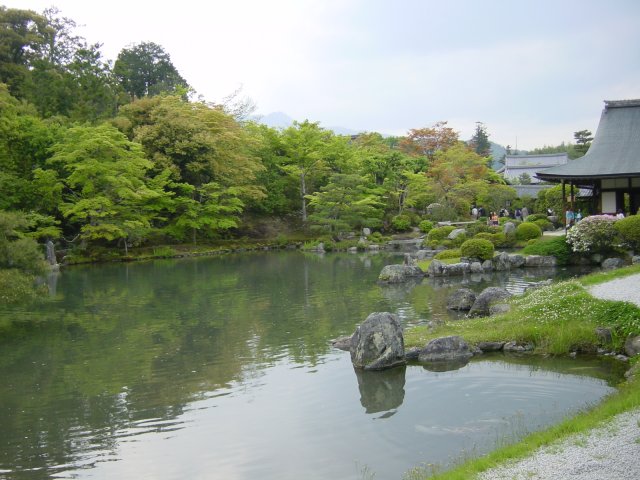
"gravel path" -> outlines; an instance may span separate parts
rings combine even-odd
[[[639,306],[640,306],[640,273],[617,279],[590,287],[588,290],[592,295],[598,298],[610,300],[617,300],[631,302]]]
[[[596,480],[640,480],[640,408],[617,416],[604,426],[587,432],[569,437],[561,442],[540,448],[531,456],[519,461],[486,471],[477,478],[484,480],[559,480],[563,479]],[[640,306],[640,273],[590,287],[588,291],[594,296],[598,298],[631,302]]]
[[[618,415],[606,426],[581,434],[569,437],[562,442],[543,447],[531,456],[523,460],[484,472],[478,478],[484,480],[536,480],[541,479],[550,480],[563,479],[596,480],[640,480],[640,426],[640,409]]]

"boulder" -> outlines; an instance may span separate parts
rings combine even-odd
[[[421,351],[418,358],[420,362],[442,362],[465,361],[472,357],[472,353],[467,343],[460,336],[450,336],[446,337],[441,337],[430,341]]]
[[[543,267],[556,266],[557,261],[555,257],[551,256],[530,255],[525,257],[525,267]]]
[[[612,342],[612,333],[611,329],[604,327],[596,327],[595,332],[596,335],[600,344],[605,345],[611,344]]]
[[[603,261],[601,265],[604,270],[608,270],[620,268],[624,266],[624,262],[622,259],[613,257],[615,258],[608,258]]]
[[[470,264],[470,272],[473,273],[482,273],[485,271],[484,270],[481,263],[479,262],[473,262],[471,263]]]
[[[509,259],[509,255],[505,252],[501,252],[492,259],[493,264],[493,268],[497,271],[501,271],[510,269],[511,264]]]
[[[501,351],[502,350],[505,343],[506,342],[490,342],[486,341],[488,342],[480,342],[476,345],[481,351],[486,353],[491,352]]]
[[[490,305],[489,310],[489,315],[494,316],[492,315],[497,315],[504,314],[510,312],[511,308],[511,304],[502,303],[498,303],[496,304]]]
[[[371,235],[371,229],[366,227],[362,229],[362,235],[366,237],[367,236]]]
[[[435,251],[431,250],[422,249],[415,252],[415,255],[414,255],[417,260],[423,260],[428,258],[432,258],[435,254]]]
[[[503,351],[513,353],[525,353],[534,351],[534,346],[529,343],[520,343],[513,341],[512,342],[508,342],[503,345]]]
[[[358,327],[353,335],[350,350],[351,360],[354,367],[369,370],[380,370],[405,364],[404,340],[402,330],[398,316],[387,312],[374,312]]]
[[[344,336],[335,339],[331,341],[332,346],[333,346],[338,349],[346,351],[350,351],[351,346],[352,342],[352,336]]]
[[[488,287],[481,292],[477,297],[469,313],[470,316],[485,316],[490,314],[489,308],[492,303],[496,303],[511,297],[513,295],[503,287]]]
[[[514,236],[516,232],[516,227],[514,223],[512,222],[506,222],[503,227],[503,233],[507,236]]]
[[[482,267],[483,271],[492,271],[493,269],[493,262],[490,260],[486,260],[482,263]]]
[[[446,276],[455,276],[462,275],[470,271],[470,264],[460,262],[462,263],[449,264],[445,264],[444,272]]]
[[[408,253],[406,253],[404,254],[403,265],[408,266],[417,266],[417,262],[415,258],[410,254]]]
[[[524,266],[525,262],[525,258],[523,255],[513,254],[508,256],[511,268],[519,268]]]
[[[347,249],[347,252],[350,253],[356,253],[358,252],[358,248],[356,247],[351,247]]]
[[[424,276],[424,272],[417,266],[401,265],[392,264],[394,265],[386,265],[382,270],[378,278],[379,281],[385,283],[401,283],[407,281],[412,278],[420,277]]]
[[[453,310],[470,310],[474,303],[476,298],[476,294],[471,290],[467,288],[462,288],[457,290],[447,298],[447,308]]]
[[[624,349],[626,356],[632,357],[640,353],[640,336],[629,336],[625,342]]]
[[[635,264],[633,265],[640,263],[640,255],[634,255],[632,258],[632,264]]]
[[[446,264],[434,258],[430,264],[427,270],[427,275],[435,277],[449,276],[453,276],[462,275],[470,271],[470,266],[468,263],[464,263]]]
[[[466,230],[462,228],[457,228],[450,232],[447,238],[450,240],[454,240],[460,236],[461,235],[466,235]]]

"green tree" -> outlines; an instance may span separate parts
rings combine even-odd
[[[486,126],[481,122],[476,122],[476,128],[473,136],[469,144],[477,154],[483,157],[487,157],[491,155],[491,145],[489,139],[489,134],[487,133]]]
[[[313,228],[328,232],[337,238],[340,233],[364,227],[377,227],[381,225],[384,204],[380,200],[381,189],[368,186],[362,177],[354,174],[336,174],[332,175],[328,184],[321,188],[319,192],[306,196],[309,200],[309,206],[313,209],[313,213],[308,217]]]
[[[208,183],[197,188],[187,184],[181,184],[182,194],[177,196],[175,202],[176,215],[174,220],[166,229],[168,234],[183,241],[190,232],[193,244],[197,245],[197,234],[200,230],[206,234],[211,235],[237,227],[239,223],[239,215],[243,210],[244,205],[240,197],[241,189],[232,187],[224,188],[215,183]]]
[[[0,5],[0,82],[7,84],[10,92],[20,98],[25,80],[29,76],[33,61],[39,58],[39,53],[42,49],[45,42],[45,33],[47,29],[47,22],[46,18],[30,10],[12,9]]]
[[[448,126],[446,121],[440,121],[429,127],[418,129],[411,129],[408,135],[399,142],[399,148],[410,155],[421,156],[426,156],[430,161],[434,159],[437,152],[446,150],[456,145],[459,140],[457,132]]]
[[[141,146],[130,141],[120,132],[109,124],[95,127],[86,126],[69,128],[62,141],[52,146],[53,156],[46,162],[58,171],[65,188],[64,201],[60,207],[62,214],[73,223],[79,226],[80,237],[87,241],[124,241],[125,254],[128,254],[128,244],[143,241],[162,211],[170,206],[169,202],[170,196],[163,188],[162,182],[151,182],[147,175],[153,164],[145,158]]]
[[[313,123],[306,120],[301,123],[296,122],[290,127],[284,130],[282,134],[282,146],[285,159],[284,169],[292,176],[297,178],[299,182],[299,196],[301,207],[301,217],[303,222],[307,222],[307,205],[309,188],[321,173],[325,172],[327,167],[323,150],[324,146],[330,137],[331,133],[319,127],[319,123]]]
[[[592,133],[588,130],[581,130],[574,133],[574,138],[576,141],[575,151],[576,150],[581,157],[586,154],[594,138],[593,139]]]
[[[184,94],[190,88],[186,81],[180,74],[171,61],[170,56],[161,46],[152,42],[144,42],[125,48],[121,50],[114,65],[114,73],[124,89],[130,96],[132,100],[141,98],[145,96],[153,96],[163,93],[176,94],[174,93]]]

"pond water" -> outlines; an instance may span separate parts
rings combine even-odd
[[[507,274],[435,280],[400,286],[379,286],[375,281],[384,264],[401,262],[390,255],[306,254],[299,252],[263,252],[202,258],[67,268],[50,280],[52,295],[46,302],[9,308],[0,305],[0,478],[13,479],[51,478],[222,479],[325,479],[400,478],[412,467],[432,464],[445,465],[460,458],[480,454],[527,432],[547,426],[611,393],[621,374],[619,365],[602,359],[482,357],[455,371],[436,372],[415,364],[383,372],[357,372],[352,368],[348,353],[332,349],[330,339],[351,333],[372,311],[396,311],[407,328],[430,321],[459,321],[445,309],[447,295],[463,282],[477,292],[489,285],[502,285],[517,293],[527,284],[555,276],[576,275],[568,270],[519,270]]]

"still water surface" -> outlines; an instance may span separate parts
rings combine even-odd
[[[407,327],[432,321],[458,321],[445,310],[446,296],[463,282],[477,292],[489,285],[502,285],[517,293],[526,284],[556,275],[569,276],[570,271],[522,270],[507,274],[440,280],[426,279],[417,285],[377,286],[376,277],[384,265],[401,261],[388,255],[306,254],[298,252],[268,252],[205,258],[68,268],[52,281],[52,297],[45,303],[0,309],[0,479],[56,478],[243,479],[326,479],[399,478],[412,467],[431,464],[445,465],[459,458],[482,453],[512,438],[550,424],[612,392],[620,373],[614,364],[596,360],[484,357],[454,371],[434,372],[416,364],[383,372],[355,372],[347,354],[331,348],[329,339],[348,334],[373,311],[397,312]]]

